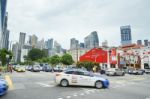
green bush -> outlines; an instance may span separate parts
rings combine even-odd
[[[99,67],[99,63],[92,62],[86,61],[82,61],[84,62],[79,62],[76,64],[78,68],[84,67],[89,71],[93,70],[93,67],[96,66],[97,66],[97,72],[100,68]]]

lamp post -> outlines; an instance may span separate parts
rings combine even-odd
[[[7,54],[6,53],[6,58],[7,70],[8,71],[9,59],[10,56]]]

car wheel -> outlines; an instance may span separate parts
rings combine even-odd
[[[142,71],[141,75],[145,74],[143,73]]]
[[[95,86],[95,87],[99,89],[103,87],[103,85],[101,81],[96,81]]]
[[[124,74],[126,73],[122,73],[122,76],[126,75]]]
[[[60,85],[63,87],[67,87],[69,83],[68,82],[66,79],[62,79],[64,80],[61,80]]]

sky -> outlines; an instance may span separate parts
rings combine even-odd
[[[81,42],[84,42],[84,38],[88,35],[93,31],[97,31],[98,33],[100,45],[105,40],[107,40],[109,45],[118,46],[120,45],[121,38],[120,33],[120,26],[131,25],[131,31],[132,35],[133,43],[139,39],[143,40],[146,39],[150,40],[150,8],[149,3],[150,5],[150,0],[8,0],[7,6],[8,16],[8,28],[10,31],[10,41],[19,41],[19,32],[24,32],[27,34],[26,39],[28,39],[28,35],[32,35],[34,34],[38,36],[39,40],[43,38],[46,40],[52,38],[62,45],[63,48],[70,49],[70,39],[75,38]]]

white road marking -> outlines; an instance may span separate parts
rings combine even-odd
[[[68,99],[69,99],[72,97],[70,96],[65,97]]]
[[[83,96],[85,94],[82,93],[79,95]]]
[[[60,99],[64,99],[62,98],[57,98]]]
[[[84,92],[89,93],[90,93],[90,90],[88,90]]]
[[[146,97],[146,99],[150,99],[150,95],[149,97]]]
[[[44,83],[38,82],[36,83],[43,87],[52,87],[49,85]]]
[[[73,96],[75,97],[79,95],[75,94]]]

